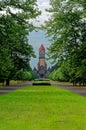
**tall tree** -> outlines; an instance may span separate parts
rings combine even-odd
[[[12,1],[14,0],[1,0],[0,3],[0,28],[1,26],[0,33],[0,38],[1,36],[0,42],[0,46],[3,46],[1,47],[0,48],[0,54],[6,47],[6,52],[5,50],[6,55],[4,55],[4,60],[8,55],[8,62],[10,65],[10,69],[8,75],[6,81],[7,79],[7,85],[9,85],[9,81],[12,77],[13,78],[17,71],[22,69],[25,70],[29,68],[30,70],[29,64],[30,58],[33,56],[35,56],[33,50],[32,46],[28,43],[28,37],[29,33],[35,29],[35,28],[31,22],[31,20],[37,17],[40,13],[38,10],[36,3],[36,0],[21,0],[23,1],[18,0]],[[3,75],[5,78],[5,74],[3,70]],[[0,57],[2,59],[3,61],[3,57]],[[2,65],[1,70],[3,67]],[[10,63],[9,61],[10,59]]]
[[[80,54],[79,53],[83,45],[85,48],[86,40],[86,6],[86,2],[83,0],[72,0],[74,1],[68,0],[58,0],[60,1],[54,0],[50,0],[51,7],[52,8],[48,11],[52,13],[52,15],[49,21],[47,22],[45,27],[47,31],[48,36],[51,36],[52,38],[51,42],[52,42],[51,46],[49,48],[48,54],[50,58],[54,59],[55,62],[57,59],[61,59],[62,56],[64,61],[66,58],[66,62],[68,62],[68,64],[70,60],[70,63],[70,64],[73,69],[73,70],[70,69],[73,73],[79,72],[77,68],[80,68],[80,62],[82,61],[78,60],[77,61],[78,55],[82,55]],[[85,60],[84,55],[82,56],[84,57],[80,60]],[[84,52],[82,54],[85,54],[85,49],[83,49]],[[74,71],[74,67],[76,71],[77,72]]]

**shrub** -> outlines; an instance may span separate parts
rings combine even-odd
[[[48,81],[35,81],[31,84],[34,85],[50,85],[52,84]]]
[[[49,79],[41,78],[37,79],[33,80],[35,81],[51,81]]]

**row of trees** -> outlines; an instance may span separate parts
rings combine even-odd
[[[48,54],[50,59],[53,59],[54,64],[56,61],[57,63],[55,66],[55,68],[48,76],[54,80],[68,81],[72,81],[75,85],[77,82],[84,85],[85,83],[86,85],[86,1],[84,0],[72,0],[74,1],[68,0],[50,0],[51,8],[51,9],[47,10],[51,13],[51,17],[48,22],[46,22],[45,28],[49,37],[51,36],[51,41],[52,43],[48,50]]]
[[[36,3],[36,0],[14,0],[16,1],[10,0],[0,0],[0,82],[2,82],[6,81],[6,85],[9,85],[9,81],[12,79],[19,79],[20,77],[25,79],[25,76],[31,78],[31,70],[29,62],[31,57],[35,57],[35,55],[32,47],[28,42],[28,37],[27,37],[31,31],[33,31],[35,28],[31,22],[31,20],[37,17],[40,13],[38,10]],[[28,71],[30,72],[27,72]],[[26,76],[27,75],[29,76]]]

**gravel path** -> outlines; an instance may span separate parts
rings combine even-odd
[[[76,85],[78,86],[74,86],[71,84],[64,83],[53,81],[51,81],[51,84],[54,86],[58,86],[64,89],[71,91],[80,95],[84,97],[86,97],[86,87],[80,86]]]
[[[2,95],[13,91],[14,90],[27,86],[31,86],[32,85],[32,81],[29,81],[23,84],[14,85],[6,86],[0,86],[0,95]]]
[[[86,87],[80,86],[73,86],[72,84],[68,84],[54,81],[51,81],[51,85],[54,86],[58,86],[64,89],[71,91],[80,95],[84,97],[86,97]],[[26,86],[32,86],[32,81],[29,81],[23,84],[15,85],[5,86],[1,87],[0,85],[0,96],[7,93],[12,92],[12,91],[20,88]]]

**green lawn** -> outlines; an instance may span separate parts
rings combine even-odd
[[[86,100],[85,98],[78,95],[62,89],[58,87],[46,86],[34,86],[30,87],[27,87],[20,89],[8,94],[1,96],[0,97],[0,130],[86,130]]]

